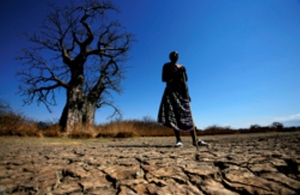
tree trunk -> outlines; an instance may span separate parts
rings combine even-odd
[[[83,88],[84,82],[84,74],[83,65],[85,61],[85,56],[80,54],[75,61],[70,65],[71,69],[72,77],[69,83],[69,87],[67,90],[67,99],[66,104],[62,113],[60,120],[60,124],[65,131],[71,132],[76,124],[83,124],[87,122],[90,124],[94,122],[94,119],[91,120],[90,118],[94,116],[95,110],[91,110],[90,102],[88,102],[88,98],[86,96]],[[87,117],[89,120],[87,121]]]
[[[85,105],[85,116],[84,123],[91,125],[94,125],[94,122],[96,109],[95,103],[97,102],[93,102],[87,101]]]
[[[68,97],[66,104],[61,115],[59,123],[65,131],[70,132],[74,129],[74,125],[79,124],[85,124],[94,125],[94,120],[96,109],[95,102],[88,101],[83,92],[78,90],[76,90],[76,88],[69,92],[67,97]]]
[[[68,106],[68,103],[65,104],[65,105],[59,121],[59,125],[64,129],[66,128],[67,120],[68,112],[68,108],[67,110]]]

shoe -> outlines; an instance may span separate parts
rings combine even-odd
[[[177,141],[176,146],[176,147],[180,147],[184,145],[183,144],[181,141]]]
[[[206,142],[199,139],[197,143],[198,145],[199,146],[208,146],[210,145]],[[196,143],[194,142],[193,141],[193,146],[196,146]]]

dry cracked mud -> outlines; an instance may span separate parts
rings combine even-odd
[[[161,195],[174,194],[191,194],[202,195],[214,194],[218,195],[255,194],[278,194],[287,195],[300,194],[300,132],[287,132],[283,133],[271,133],[204,136],[200,138],[209,143],[210,147],[201,147],[198,152],[191,144],[190,137],[183,137],[184,146],[179,148],[174,147],[174,137],[135,138],[125,139],[105,139],[83,140],[47,138],[30,138],[0,137],[0,194],[97,194],[106,195],[116,194],[120,195],[151,194]]]

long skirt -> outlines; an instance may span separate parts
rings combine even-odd
[[[180,94],[178,91],[174,90],[170,87],[166,86],[161,102],[159,109],[158,118],[158,122],[161,123],[166,126],[174,129],[180,131],[189,131],[193,130],[193,124],[191,110],[189,104],[189,100],[188,98],[184,98],[184,95]]]

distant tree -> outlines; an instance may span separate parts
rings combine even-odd
[[[39,104],[43,103],[51,113],[50,106],[56,106],[56,98],[55,94],[59,88],[66,91],[66,102],[59,121],[60,125],[69,131],[72,125],[85,123],[90,124],[94,124],[95,113],[96,109],[106,105],[111,106],[114,110],[113,114],[121,114],[119,110],[113,103],[113,96],[111,92],[121,93],[120,83],[124,78],[124,70],[123,63],[128,59],[127,54],[134,40],[132,34],[127,32],[125,28],[117,21],[108,21],[106,15],[107,11],[120,12],[110,1],[86,0],[81,0],[82,5],[78,6],[71,2],[69,6],[59,8],[51,4],[52,11],[49,13],[41,27],[41,31],[37,34],[29,35],[26,36],[33,47],[26,48],[22,56],[17,58],[22,61],[25,68],[17,74],[21,77],[21,84],[19,88],[19,92],[24,98],[25,104],[30,104],[35,101]]]
[[[282,123],[278,122],[273,122],[271,125],[272,128],[279,129],[283,129],[284,127],[284,125]]]
[[[250,128],[252,130],[261,128],[259,125],[255,124],[253,125],[251,125]]]

